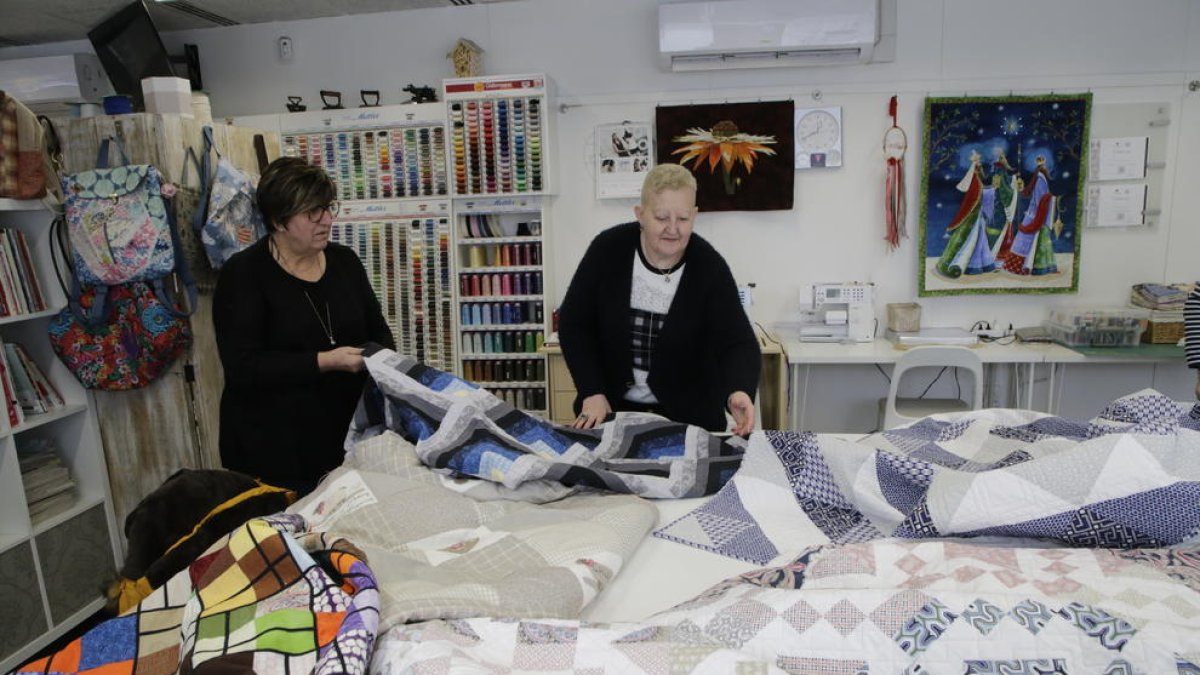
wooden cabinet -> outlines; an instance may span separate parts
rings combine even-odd
[[[549,401],[548,420],[558,424],[570,424],[574,418],[573,403],[577,392],[574,383],[559,346],[555,345],[543,346],[542,352],[546,355],[547,363],[549,395]]]
[[[91,397],[54,355],[47,337],[48,321],[66,305],[66,297],[55,278],[51,260],[50,226],[53,215],[38,201],[0,200],[0,227],[21,230],[27,242],[34,271],[48,308],[34,313],[0,316],[0,340],[22,345],[66,403],[46,413],[26,413],[23,421],[13,426],[4,407],[0,420],[0,673],[8,671],[103,607],[102,587],[115,577],[119,547],[106,463]],[[27,503],[27,496],[40,488],[31,477],[22,474],[18,453],[35,446],[51,447],[74,482],[70,500],[53,510],[36,514]]]

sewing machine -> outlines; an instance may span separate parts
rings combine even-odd
[[[838,342],[843,341],[868,342],[874,339],[875,319],[873,296],[874,285],[870,283],[853,282],[840,284],[828,283],[814,284],[812,288],[812,309],[801,311],[801,322],[799,338],[800,342]]]

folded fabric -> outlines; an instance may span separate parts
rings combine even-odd
[[[1153,548],[1200,541],[1200,433],[1187,408],[1150,389],[1112,402],[1097,419],[1082,423],[1035,412],[997,409],[934,416],[854,442],[810,433],[768,432],[753,434],[741,472],[707,503],[655,532],[655,536],[763,565],[796,555],[799,546],[825,542],[848,544],[881,538],[1002,537],[1051,540],[1060,545],[1096,548]]]

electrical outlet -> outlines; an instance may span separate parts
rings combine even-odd
[[[972,332],[980,338],[999,339],[1007,336],[1007,331],[1000,329],[978,329]]]
[[[292,60],[294,53],[294,49],[292,39],[286,36],[278,38],[279,57],[283,60]]]

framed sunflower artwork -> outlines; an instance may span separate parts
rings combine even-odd
[[[656,163],[677,163],[686,167],[695,175],[698,184],[697,203],[701,211],[789,210],[793,206],[794,164],[793,101],[660,106],[656,109]]]
[[[924,110],[924,138],[918,275],[920,296],[975,294],[1073,293],[1078,287],[1091,99],[1090,94],[927,98]]]

